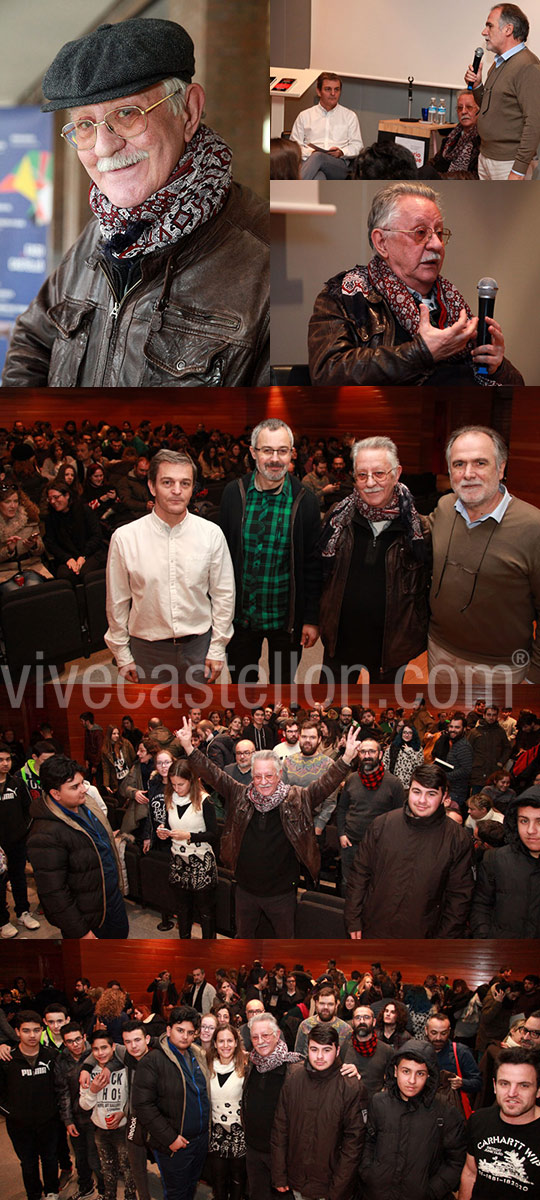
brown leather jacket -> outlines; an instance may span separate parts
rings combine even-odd
[[[386,555],[386,604],[381,669],[383,673],[393,670],[414,658],[426,649],[429,613],[428,598],[430,571],[429,561],[422,564],[414,558],[404,533],[398,533],[396,539],[388,548]],[[354,528],[350,523],[345,526],[333,562],[333,569],[323,589],[320,613],[320,635],[325,647],[331,656],[335,653],[342,604],[349,571],[354,542]],[[429,528],[427,518],[421,517],[425,541],[429,541]]]
[[[339,757],[320,778],[304,788],[293,784],[279,809],[284,831],[297,856],[315,881],[320,869],[320,854],[314,830],[312,813],[338,786],[346,777],[351,768]],[[227,801],[227,814],[220,847],[220,858],[224,865],[234,870],[237,862],[243,837],[254,812],[253,806],[246,796],[246,785],[237,782],[219,768],[199,750],[193,750],[188,759],[195,772],[203,781],[217,791]]]
[[[366,297],[358,293],[352,296],[341,295],[343,273],[329,280],[316,299],[308,334],[309,366],[312,384],[333,386],[364,385],[476,384],[471,360],[435,361],[422,337],[416,335],[411,341],[406,331],[401,329],[380,293],[373,289]],[[498,384],[523,384],[523,377],[506,358],[491,378]]]
[[[105,270],[98,222],[93,218],[24,314],[16,322],[3,373],[4,386],[101,387],[154,387],[263,385],[269,383],[268,350],[268,205],[248,190],[234,184],[222,212],[164,251],[142,257],[142,278],[118,301]]]

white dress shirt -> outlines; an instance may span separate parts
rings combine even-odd
[[[355,112],[339,105],[329,111],[318,104],[313,107],[303,111],[296,118],[291,133],[291,140],[298,142],[301,147],[302,159],[306,160],[314,151],[308,143],[312,143],[320,149],[327,150],[338,147],[345,157],[353,157],[359,154],[363,147],[363,143],[358,118]]]
[[[133,661],[130,645],[130,635],[151,641],[202,633],[212,628],[208,659],[224,660],[226,646],[232,635],[235,594],[233,566],[224,535],[217,525],[188,511],[182,521],[171,527],[152,512],[115,531],[111,539],[107,567],[107,614],[109,625],[104,639],[120,669]]]

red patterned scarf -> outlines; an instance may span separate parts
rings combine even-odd
[[[372,1056],[376,1050],[377,1044],[377,1033],[374,1031],[368,1039],[362,1041],[358,1040],[356,1033],[353,1031],[351,1039],[352,1044],[356,1052],[362,1056]]]
[[[352,519],[355,509],[369,521],[383,521],[401,518],[411,550],[419,562],[426,558],[422,525],[411,493],[407,486],[398,481],[395,486],[388,505],[384,508],[376,508],[365,503],[356,489],[351,494],[335,506],[327,523],[328,535],[322,551],[323,558],[330,558],[335,555],[343,534],[344,529]]]
[[[280,781],[275,791],[268,797],[261,794],[257,789],[253,783],[246,788],[246,793],[247,797],[257,810],[264,813],[270,811],[282,803],[290,790],[290,785]]]
[[[385,769],[382,759],[374,770],[366,774],[361,767],[357,771],[362,783],[367,789],[374,790],[379,787],[383,779]]]
[[[367,296],[373,288],[382,296],[401,327],[413,337],[418,333],[420,317],[419,304],[406,285],[379,256],[375,255],[370,261],[367,267],[356,266],[343,277],[341,288],[343,294],[351,296],[359,292]],[[440,311],[437,320],[438,328],[445,328],[458,320],[461,311],[464,307],[469,318],[472,312],[460,292],[446,279],[439,275],[434,284],[436,300]],[[472,341],[467,349],[454,356],[455,359],[469,358]]]
[[[217,214],[224,205],[231,186],[231,150],[215,132],[205,126],[200,126],[164,186],[140,204],[131,208],[119,208],[114,206],[95,184],[91,186],[89,196],[90,206],[98,220],[103,238],[108,242],[117,239],[111,248],[116,257],[122,259],[150,253],[168,246],[185,236]]]

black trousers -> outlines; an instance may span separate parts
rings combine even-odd
[[[190,939],[192,926],[196,913],[201,926],[203,939],[215,939],[215,922],[216,890],[213,886],[195,891],[182,888],[176,888],[179,937],[183,939]]]
[[[299,639],[285,630],[265,631],[237,628],[227,648],[227,661],[232,683],[237,683],[239,675],[243,672],[243,683],[254,683],[258,681],[259,674],[258,665],[264,638],[268,640],[268,651],[270,683],[293,683],[303,648]]]
[[[214,1200],[242,1200],[245,1194],[246,1172],[246,1157],[234,1158],[221,1156],[217,1153],[210,1153],[207,1160],[210,1166],[210,1176],[214,1192]]]
[[[58,1119],[54,1118],[35,1128],[26,1126],[7,1118],[6,1123],[7,1131],[21,1165],[24,1185],[28,1200],[40,1200],[43,1190],[40,1175],[40,1162],[43,1178],[43,1186],[46,1194],[51,1193],[55,1194],[58,1190]]]

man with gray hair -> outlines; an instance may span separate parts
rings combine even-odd
[[[309,328],[309,364],[312,384],[343,386],[355,384],[384,385],[447,385],[486,382],[479,368],[486,368],[489,380],[495,384],[523,383],[522,377],[504,357],[504,337],[499,323],[487,317],[490,345],[476,345],[478,321],[457,288],[440,274],[451,231],[445,228],[438,194],[426,184],[401,181],[386,186],[375,194],[368,219],[369,242],[375,254],[367,266],[356,266],[331,278],[317,297]]]
[[[63,46],[44,76],[44,111],[70,110],[61,134],[93,181],[88,198],[94,217],[25,312],[16,320],[2,381],[11,386],[105,387],[252,385],[268,383],[268,216],[265,202],[231,181],[231,150],[214,131],[201,124],[205,98],[201,85],[191,82],[195,71],[194,45],[187,31],[172,20],[136,18],[104,25]]]
[[[531,179],[537,163],[537,150],[540,139],[540,60],[528,48],[526,43],[529,32],[529,21],[521,9],[515,4],[503,4],[492,7],[481,35],[486,39],[486,49],[496,55],[483,86],[481,62],[476,73],[470,65],[465,73],[465,80],[479,106],[478,131],[481,141],[478,169],[480,180],[517,180]]]
[[[533,630],[540,617],[540,510],[509,494],[503,482],[508,454],[506,445],[495,429],[472,424],[452,432],[447,447],[447,462],[453,494],[443,496],[431,517],[433,545],[433,571],[429,641],[429,668],[454,672],[454,678],[477,688],[492,682],[540,682],[540,647]]]
[[[196,477],[196,466],[187,454],[161,449],[151,460],[147,484],[154,499],[153,512],[115,531],[111,539],[107,567],[107,614],[109,625],[104,638],[116,661],[120,674],[132,682],[151,674],[163,678],[161,667],[169,668],[168,682],[193,684],[217,679],[223,666],[226,646],[231,635],[234,606],[234,580],[231,560],[223,534],[215,524],[191,513],[188,509]]]
[[[344,752],[322,776],[307,787],[285,784],[282,779],[282,764],[271,749],[254,752],[252,759],[252,783],[248,786],[237,782],[191,745],[191,721],[183,718],[183,727],[176,732],[194,773],[225,799],[227,812],[220,850],[221,862],[235,873],[236,936],[240,938],[255,937],[261,915],[271,923],[274,937],[293,938],[299,866],[303,866],[315,881],[320,868],[320,853],[314,831],[312,814],[347,776],[356,753],[358,730],[349,729]]]
[[[319,634],[320,561],[316,546],[320,531],[319,502],[290,471],[294,439],[290,427],[278,418],[269,418],[255,427],[251,439],[251,453],[255,466],[253,473],[229,483],[223,493],[219,519],[233,560],[236,585],[236,606],[233,637],[228,648],[228,664],[232,682],[256,682],[263,639],[267,639],[271,682],[293,682],[302,648],[314,646]]]
[[[410,490],[400,482],[401,469],[395,444],[388,437],[370,437],[356,443],[352,449],[354,492],[330,511],[322,531],[321,541],[324,581],[321,603],[321,637],[324,645],[323,678],[328,671],[343,683],[355,683],[362,668],[369,671],[371,683],[393,681],[398,671],[426,648],[428,619],[429,545],[426,519],[418,516]]]

